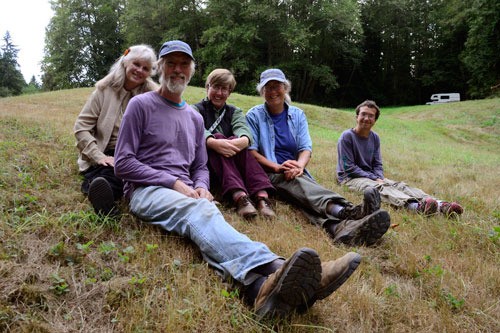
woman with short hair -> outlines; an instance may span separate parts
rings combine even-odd
[[[248,219],[256,216],[258,211],[264,218],[271,218],[275,216],[268,198],[268,192],[274,189],[264,171],[247,149],[252,141],[250,130],[247,125],[241,108],[225,103],[236,85],[236,81],[233,74],[228,69],[215,69],[208,76],[206,80],[207,97],[193,106],[203,116],[205,128],[205,135],[209,161],[208,164],[212,177],[221,188],[223,197],[230,199],[235,203],[238,215]]]

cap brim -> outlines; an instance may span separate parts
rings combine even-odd
[[[261,87],[262,86],[266,85],[269,81],[277,81],[283,83],[287,80],[285,79],[273,77],[270,78],[268,78],[260,82]]]
[[[159,55],[159,58],[162,58],[168,55],[169,54],[178,52],[181,53],[185,54],[190,57],[193,61],[195,61],[194,57],[190,54],[186,52],[179,50],[175,50],[171,51],[168,51],[164,53]]]

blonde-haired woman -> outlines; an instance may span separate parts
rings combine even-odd
[[[117,215],[119,212],[114,203],[123,196],[123,185],[121,180],[114,175],[114,151],[123,114],[129,101],[134,96],[149,91],[157,89],[157,84],[150,78],[155,74],[156,60],[156,54],[150,46],[144,45],[136,45],[128,48],[112,66],[108,74],[95,85],[95,89],[87,101],[77,118],[74,127],[74,132],[76,139],[76,145],[79,151],[78,166],[80,172],[84,178],[81,188],[82,192],[87,195],[96,213],[103,215]]]

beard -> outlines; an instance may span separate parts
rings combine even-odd
[[[176,77],[181,79],[182,77],[183,81],[174,81],[172,76],[170,76],[166,78],[162,76],[160,82],[161,80],[161,84],[162,88],[172,93],[181,95],[187,87],[187,86],[189,82],[189,78],[188,80],[185,75],[181,74]]]

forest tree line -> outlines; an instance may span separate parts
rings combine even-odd
[[[213,68],[222,67],[232,70],[238,81],[236,91],[245,94],[254,94],[260,71],[270,67],[280,67],[292,82],[292,100],[331,106],[352,106],[367,98],[374,99],[381,105],[406,105],[421,104],[428,100],[432,93],[447,92],[460,92],[464,98],[484,98],[498,93],[500,81],[500,1],[494,0],[241,0],[50,0],[54,15],[46,30],[45,55],[42,64],[42,88],[48,90],[91,86],[106,74],[110,66],[128,46],[142,43],[150,45],[157,51],[165,40],[180,39],[191,44],[198,68],[191,84],[202,86],[206,76]]]

